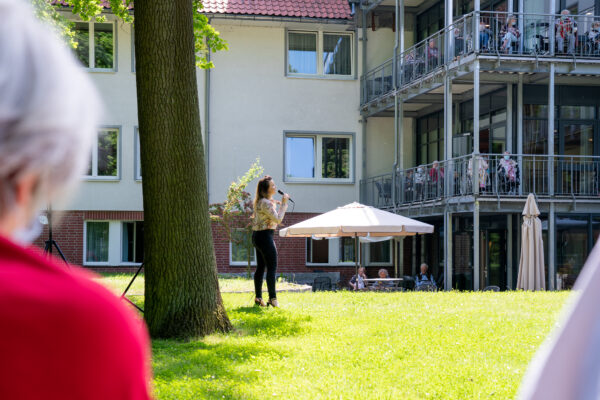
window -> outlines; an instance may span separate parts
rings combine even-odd
[[[352,138],[351,134],[334,135],[304,134],[286,133],[285,138],[285,182],[298,181],[334,181],[351,182],[353,178],[352,169]]]
[[[373,242],[369,243],[367,247],[368,257],[368,261],[369,265],[389,265],[392,263],[391,252],[392,247],[390,239],[385,241],[377,242]]]
[[[99,130],[97,140],[93,146],[87,173],[88,177],[108,179],[118,179],[119,167],[118,169],[119,149],[119,129],[108,128]]]
[[[314,75],[330,77],[339,76],[352,76],[352,35],[347,33],[299,32],[288,32],[287,42],[288,46],[287,51],[287,73],[290,75]]]
[[[77,57],[85,67],[92,69],[113,70],[116,68],[115,59],[115,47],[116,42],[115,37],[115,24],[111,22],[76,22],[74,27],[75,35],[75,41],[77,44],[75,51]]]
[[[135,129],[135,140],[134,147],[135,151],[134,164],[134,179],[138,181],[142,179],[141,155],[140,148],[140,144],[139,131],[137,127]]]
[[[122,232],[121,261],[127,263],[143,263],[143,221],[137,221],[135,222],[122,222]]]
[[[251,265],[256,265],[256,253],[254,248],[251,244],[251,234],[242,230],[237,230],[234,234],[237,240],[242,240],[246,234],[246,241],[240,243],[230,242],[230,264],[235,265],[246,266],[248,261],[248,246],[250,246],[251,256]]]
[[[339,262],[343,263],[348,262],[355,262],[355,238],[351,237],[342,237],[339,241],[339,250],[340,248],[339,257]]]
[[[86,236],[85,261],[89,263],[108,262],[109,248],[109,222],[102,222],[88,221],[86,224]]]
[[[309,264],[329,264],[329,240],[325,239],[319,240],[314,240],[311,238],[307,238],[307,243],[306,241],[307,249],[306,262]]]

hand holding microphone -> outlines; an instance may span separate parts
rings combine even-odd
[[[294,202],[290,197],[289,195],[280,190],[278,190],[278,193],[283,196],[284,201],[285,200],[288,200],[292,202],[293,204]]]

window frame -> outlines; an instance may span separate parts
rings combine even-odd
[[[351,185],[355,184],[355,168],[356,164],[355,153],[355,134],[351,132],[302,131],[283,131],[283,182],[287,183],[333,184],[346,184]],[[299,178],[287,177],[286,170],[287,157],[286,146],[288,137],[311,137],[315,138],[314,142],[315,150],[314,148],[315,163],[314,167],[315,173],[313,178]],[[322,178],[322,138],[345,138],[349,139],[349,178]]]
[[[141,153],[139,133],[139,128],[137,125],[134,129],[134,181],[138,182],[142,181],[141,158]]]
[[[137,238],[138,232],[136,223],[144,221],[132,220],[120,220],[120,232],[121,236],[120,236],[119,261],[119,266],[140,266],[144,262],[135,262],[123,261],[123,245],[122,238],[124,231],[124,223],[134,223],[134,260],[135,258],[135,243]],[[109,248],[109,255],[110,253],[110,246]],[[110,236],[110,229],[109,234]],[[110,239],[109,242],[110,244]]]
[[[344,262],[340,261],[340,255],[341,237],[334,237],[330,238],[326,238],[322,239],[328,242],[328,263],[315,263],[309,262],[305,257],[305,265],[310,268],[327,267],[347,267],[356,265],[355,261],[351,261]],[[361,257],[365,257],[363,253],[361,253]],[[306,258],[306,247],[304,253]],[[307,241],[305,241],[305,247],[307,245]],[[305,239],[308,240],[312,238],[310,237]]]
[[[393,238],[387,241],[390,242],[389,255],[389,262],[372,262],[370,258],[371,254],[370,252],[372,243],[384,243],[385,241],[378,242],[374,242],[364,243],[368,245],[364,247],[364,258],[366,266],[371,266],[392,267],[394,264],[393,259],[394,253],[393,255],[394,246],[396,242]]]
[[[86,219],[83,223],[83,266],[110,266],[111,253],[110,248],[111,248],[110,243],[110,220]],[[104,222],[108,224],[108,246],[107,261],[87,261],[87,222]]]
[[[233,249],[233,243],[230,239],[228,242],[229,246],[229,265],[235,267],[245,267],[248,265],[247,260],[245,261],[234,261],[232,257],[233,253],[232,251]],[[258,264],[256,263],[257,257],[256,250],[253,246],[254,257],[254,261],[251,261],[251,266],[255,266]],[[236,231],[240,231],[244,229],[236,229]]]
[[[355,44],[355,37],[353,32],[341,31],[305,30],[285,29],[284,34],[285,35],[284,76],[291,78],[312,79],[349,80],[356,80]],[[295,73],[289,72],[289,33],[313,34],[317,36],[316,51],[316,58],[317,68],[315,74],[305,73]],[[350,74],[346,75],[332,74],[325,74],[323,64],[324,42],[324,35],[342,35],[350,37]]]
[[[122,147],[122,125],[105,125],[98,128],[95,140],[92,146],[92,156],[91,160],[92,166],[92,175],[83,175],[83,178],[88,181],[121,181]],[[117,172],[116,176],[98,176],[98,136],[101,131],[109,131],[111,130],[116,131],[118,136],[117,141]]]
[[[81,66],[89,72],[99,72],[103,73],[110,72],[118,72],[118,25],[116,20],[107,15],[105,17],[105,21],[99,22],[93,20],[89,21],[85,21],[78,19],[70,19],[70,22],[77,23],[88,24],[89,42],[88,64],[93,67]],[[111,24],[113,27],[113,68],[95,68],[95,40],[94,36],[95,30],[95,24]]]

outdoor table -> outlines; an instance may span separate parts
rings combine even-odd
[[[363,280],[368,286],[369,288],[373,288],[376,283],[380,282],[385,283],[390,282],[394,284],[393,286],[382,286],[381,289],[390,289],[397,288],[399,284],[399,283],[403,281],[403,278],[368,278]]]

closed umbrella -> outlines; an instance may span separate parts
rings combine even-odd
[[[378,237],[405,236],[428,233],[432,233],[434,229],[433,225],[428,224],[369,206],[354,202],[296,224],[279,231],[280,237],[355,237],[357,253],[359,249],[359,237]],[[355,254],[356,273],[358,276],[358,269],[360,254]]]
[[[517,289],[530,290],[545,290],[545,283],[544,260],[542,233],[542,224],[538,217],[540,213],[536,203],[534,195],[529,193],[523,212],[523,218],[521,244],[521,253],[517,285]]]

